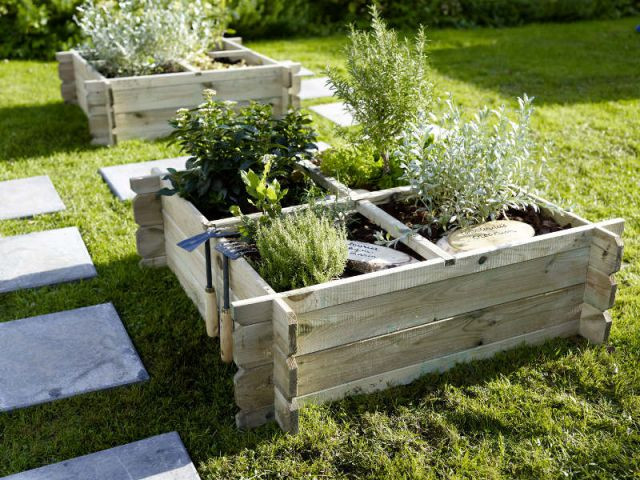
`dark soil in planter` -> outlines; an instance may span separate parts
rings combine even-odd
[[[513,209],[509,209],[505,215],[500,216],[497,220],[507,220],[505,219],[520,221],[531,225],[534,229],[536,236],[571,228],[572,224],[560,225],[553,218],[541,211],[536,211],[532,206],[528,206],[525,210]],[[404,223],[411,228],[415,225],[425,224],[426,220],[421,212],[417,212],[417,207],[413,204],[409,202],[394,202],[387,204],[379,205],[383,210]],[[438,225],[432,225],[431,230],[424,228],[420,231],[420,234],[434,243],[438,241],[445,233],[443,229]]]
[[[245,59],[233,59],[226,57],[221,58],[217,58],[206,64],[194,64],[192,65],[202,71],[211,70],[226,70],[234,68],[241,68],[247,66]],[[189,71],[185,67],[176,62],[173,63],[159,66],[152,72],[146,75],[158,75],[174,73],[181,73]],[[117,78],[133,76],[128,74],[118,75],[102,66],[100,60],[91,60],[85,57],[82,57],[86,60],[103,75],[108,78]]]

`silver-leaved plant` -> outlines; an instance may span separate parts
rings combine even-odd
[[[404,136],[403,144],[396,153],[404,171],[403,179],[409,184],[426,219],[432,224],[438,224],[445,230],[477,224],[497,217],[510,208],[523,208],[534,203],[527,193],[532,192],[542,179],[543,156],[536,158],[540,149],[536,148],[530,127],[530,118],[533,110],[532,99],[525,95],[518,102],[515,121],[510,119],[504,106],[496,110],[481,109],[469,120],[463,119],[463,112],[449,99],[442,115],[438,116],[431,114],[428,119],[413,123]]]
[[[73,17],[85,39],[85,43],[78,48],[83,55],[102,72],[109,76],[143,75],[171,71],[181,61],[193,61],[203,57],[221,38],[227,26],[228,14],[225,0],[210,1],[194,0],[120,0],[116,2],[102,2],[98,4],[92,0],[88,0],[78,7],[78,15]]]

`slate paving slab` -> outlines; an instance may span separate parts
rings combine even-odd
[[[30,217],[40,214],[49,213],[60,211],[66,209],[63,203],[49,177],[45,175],[0,182],[0,220]]]
[[[327,85],[328,77],[321,77],[319,78],[315,78],[302,80],[301,84],[300,99],[305,100],[318,98],[333,97],[333,92]]]
[[[89,278],[97,275],[95,268],[79,232],[76,226],[15,236],[0,238],[0,293]]]
[[[144,381],[149,377],[112,303],[98,305],[0,323],[0,411],[8,411],[93,391]]]
[[[342,102],[333,103],[317,105],[309,107],[312,110],[339,125],[343,127],[348,127],[356,124],[351,114]]]
[[[200,480],[199,476],[177,432],[171,432],[69,460],[5,477],[4,480],[163,480]]]
[[[169,168],[173,168],[177,170],[184,170],[186,161],[190,157],[185,156],[160,160],[119,165],[99,168],[99,172],[108,185],[116,197],[123,201],[131,199],[136,195],[131,189],[129,182],[130,178],[148,175],[151,173],[152,168],[158,168],[162,170]]]

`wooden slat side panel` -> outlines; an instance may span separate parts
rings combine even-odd
[[[222,101],[241,101],[254,100],[277,97],[281,95],[282,81],[280,72],[275,71],[269,75],[253,78],[227,79],[219,81],[211,80],[194,83],[125,90],[113,90],[114,113],[117,115],[125,113],[141,113],[152,110],[172,109],[174,113],[179,108],[192,108],[204,102],[203,91],[207,89],[213,89],[216,93],[215,99]]]
[[[167,251],[166,261],[168,266],[175,275],[187,295],[197,308],[202,318],[205,318],[206,314],[206,301],[204,297],[204,289],[199,281],[194,278],[192,272],[186,268],[177,256],[172,255],[173,252]]]
[[[435,259],[379,272],[375,272],[292,291],[285,292],[282,296],[298,315],[352,301],[356,299],[363,299],[410,288],[446,279],[515,264],[558,253],[590,246],[594,226],[588,225],[541,236],[506,247],[473,252],[457,256],[455,265],[445,265],[445,260]]]
[[[353,301],[309,312],[297,314],[298,331],[297,346],[298,354],[304,354],[413,327],[445,318],[579,284],[584,284],[589,254],[588,247],[574,250],[490,270],[443,280],[408,289]]]
[[[295,398],[299,406],[311,403],[321,403],[338,400],[351,394],[370,393],[386,389],[392,386],[409,384],[420,377],[432,372],[443,372],[454,367],[458,364],[489,358],[499,352],[515,348],[521,345],[537,345],[556,337],[568,337],[576,334],[579,323],[574,320],[552,327],[489,344],[481,346],[422,362],[402,368],[385,372],[368,377],[341,384],[335,387]]]
[[[270,321],[257,323],[251,325],[241,326],[236,325],[233,334],[233,359],[235,364],[240,367],[247,368],[252,368],[261,365],[267,364],[272,365],[273,338],[272,325]]]
[[[172,86],[175,85],[201,84],[209,82],[248,79],[254,79],[259,82],[261,79],[273,77],[274,72],[280,72],[281,67],[277,65],[274,66],[269,65],[265,66],[253,66],[235,69],[205,71],[199,72],[186,72],[158,75],[149,75],[143,76],[114,78],[109,80],[114,93],[134,89],[145,89]]]
[[[298,389],[300,396],[338,386],[352,381],[474,348],[483,345],[491,344],[573,321],[577,327],[580,316],[584,286],[578,285],[573,287],[480,310],[363,341],[296,357],[298,369]]]
[[[234,392],[235,402],[238,407],[243,410],[254,410],[273,405],[274,400],[273,379],[273,367],[271,363],[267,363],[257,367],[248,369],[240,368],[234,376]]]

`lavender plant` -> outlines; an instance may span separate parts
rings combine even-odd
[[[446,103],[445,113],[439,117],[430,114],[429,120],[413,123],[404,136],[404,141],[397,154],[404,171],[403,179],[408,182],[426,219],[432,223],[439,224],[444,230],[477,224],[496,217],[510,208],[523,208],[533,203],[527,192],[534,190],[536,183],[542,179],[542,162],[536,162],[536,147],[530,127],[533,99],[525,95],[518,99],[519,107],[516,112],[516,119],[511,121],[504,106],[496,110],[481,109],[468,121],[463,120],[463,112],[449,99]]]
[[[116,4],[108,3],[96,4],[95,0],[88,0],[77,9],[78,13],[74,18],[86,40],[79,48],[83,56],[107,76],[143,75],[170,71],[176,68],[179,61],[198,63],[221,38],[227,26],[228,14],[225,0],[204,1],[200,0],[119,0]]]

